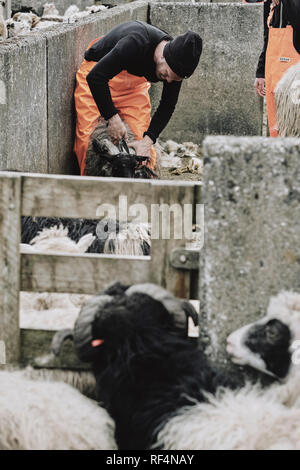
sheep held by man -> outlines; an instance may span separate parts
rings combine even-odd
[[[97,398],[110,414],[116,425],[116,439],[119,449],[150,449],[155,443],[158,435],[170,418],[182,413],[184,408],[206,400],[206,393],[215,394],[219,387],[233,386],[230,378],[211,365],[203,353],[197,347],[197,340],[187,337],[187,318],[191,317],[194,323],[198,325],[198,315],[189,302],[177,299],[163,289],[153,284],[139,284],[128,287],[117,283],[99,295],[89,300],[83,307],[74,328],[74,344],[80,360],[91,361],[95,377]],[[54,338],[53,349],[58,355],[64,335],[69,338],[72,332],[66,331]],[[163,441],[159,447],[164,447]]]
[[[134,149],[128,148],[125,142],[121,143],[119,148],[112,143],[108,135],[105,121],[101,117],[91,135],[86,157],[85,176],[100,176],[113,177],[136,178],[151,178],[157,176],[149,167],[140,164],[149,161],[149,157],[141,156],[136,156]],[[135,138],[127,123],[123,122],[127,130],[128,142],[133,142]]]
[[[296,65],[290,67],[280,80],[275,90],[276,108],[277,122],[279,133],[282,137],[300,137],[300,60]]]
[[[116,450],[116,444],[113,436],[114,430],[114,424],[108,413],[95,402],[85,397],[71,386],[62,383],[29,379],[24,376],[24,372],[20,371],[16,372],[0,371],[0,450]]]

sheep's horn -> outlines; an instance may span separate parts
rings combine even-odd
[[[195,326],[198,326],[199,324],[199,316],[192,304],[188,301],[184,300],[181,300],[182,307],[187,317],[191,317]]]
[[[102,147],[97,139],[93,139],[92,141],[92,145],[95,152],[99,153],[101,156],[101,158],[105,158],[110,159],[114,158],[118,156],[118,154],[116,155],[112,155],[108,152],[103,152],[103,148]]]
[[[109,295],[98,295],[88,300],[82,307],[78,317],[75,323],[74,330],[74,343],[76,352],[79,359],[85,362],[91,362],[95,354],[96,349],[92,347],[93,336],[92,333],[92,326],[95,319],[96,315],[99,315],[103,306],[110,302],[113,298]]]
[[[57,331],[53,337],[52,339],[51,346],[51,350],[55,356],[59,356],[60,355],[63,344],[67,339],[74,339],[73,333],[73,329],[62,329],[64,330]]]
[[[154,299],[162,303],[167,310],[168,310],[170,314],[174,315],[176,321],[181,327],[186,325],[186,321],[187,317],[191,316],[196,327],[198,324],[198,317],[197,313],[192,305],[188,301],[180,300],[176,298],[166,290],[154,284],[148,283],[143,284],[137,284],[130,287],[126,290],[126,295],[130,295],[134,293],[142,293],[146,294],[150,296]]]
[[[126,154],[130,154],[129,148],[125,139],[123,138],[122,138],[119,144],[119,146],[120,152],[125,151]]]

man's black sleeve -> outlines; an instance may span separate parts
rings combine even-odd
[[[150,125],[148,129],[144,135],[147,135],[155,142],[159,135],[168,123],[173,113],[177,103],[180,90],[182,82],[173,81],[175,82],[168,83],[164,82],[164,84],[161,98],[160,103],[155,113],[152,118]]]
[[[267,24],[267,20],[269,15],[271,3],[271,0],[267,0],[264,4],[264,44],[263,49],[259,58],[258,64],[256,72],[256,77],[259,78],[264,78],[265,76],[265,68],[266,52],[268,43],[269,29]]]
[[[264,39],[264,46],[259,58],[259,59],[256,72],[256,78],[264,78],[265,76],[265,70],[266,52],[268,44],[269,29],[267,27],[267,30],[265,30]]]
[[[128,36],[121,39],[112,50],[101,59],[99,61],[87,76],[86,79],[98,108],[101,115],[106,121],[118,112],[113,103],[108,83],[111,79],[122,71],[126,69],[131,62],[137,59],[142,52],[141,43],[133,36]]]

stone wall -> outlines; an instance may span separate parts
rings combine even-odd
[[[207,137],[204,142],[204,152],[205,162],[203,180],[202,201],[205,205],[205,237],[204,246],[200,254],[201,263],[200,272],[200,299],[202,320],[201,325],[202,334],[208,337],[209,344],[208,352],[214,359],[225,360],[226,337],[233,330],[264,315],[271,296],[277,294],[283,289],[300,291],[300,169],[299,165],[300,139],[274,139],[259,137]]]
[[[0,44],[0,169],[8,168],[25,171],[59,173],[76,173],[76,163],[72,153],[75,117],[73,101],[76,71],[83,59],[84,51],[92,40],[104,34],[120,23],[133,19],[147,21],[148,2],[135,2],[128,5],[120,6],[91,16],[74,24],[61,25],[43,32],[38,32],[26,37],[6,40]]]
[[[199,143],[205,135],[212,134],[247,135],[261,135],[262,125],[262,101],[253,93],[253,86],[258,58],[263,45],[263,13],[262,6],[251,6],[243,4],[181,3],[151,3],[150,22],[175,36],[184,32],[189,29],[199,33],[203,40],[203,50],[199,65],[192,77],[184,82],[176,110],[169,124],[163,133],[162,137],[182,141],[191,140]],[[158,104],[161,92],[161,83],[152,87],[152,98],[155,108]]]

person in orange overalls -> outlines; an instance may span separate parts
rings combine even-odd
[[[300,0],[268,0],[265,4],[265,18],[268,10],[271,6],[271,12],[268,19],[268,27],[265,31],[265,37],[264,48],[259,59],[254,87],[258,95],[262,97],[266,96],[269,132],[271,137],[278,137],[276,113],[276,107],[274,91],[279,81],[288,69],[300,61]]]
[[[139,21],[129,21],[116,27],[104,36],[93,41],[85,52],[85,59],[76,75],[75,104],[77,114],[76,133],[74,148],[80,168],[81,175],[84,174],[86,155],[89,143],[90,135],[98,121],[100,114],[107,122],[107,131],[113,143],[117,144],[123,138],[127,138],[127,132],[122,119],[127,123],[137,139],[129,145],[135,149],[137,154],[150,157],[149,167],[153,168],[155,164],[155,153],[152,147],[160,133],[165,127],[169,121],[175,108],[183,79],[190,77],[198,65],[202,49],[202,40],[198,34],[188,31],[174,39],[167,33],[149,24]],[[158,108],[151,119],[150,115],[151,107],[148,91],[150,86],[149,82],[157,82],[163,80],[163,88],[161,100]]]

